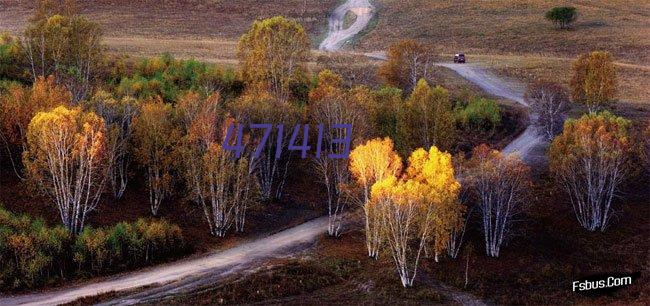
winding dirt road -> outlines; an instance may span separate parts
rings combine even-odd
[[[328,22],[329,24],[327,37],[323,40],[319,46],[319,50],[332,51],[339,50],[345,43],[347,41],[363,30],[367,26],[373,15],[373,7],[368,0],[348,0],[334,10],[333,14],[329,17]],[[356,15],[355,21],[348,27],[344,29],[344,22],[346,13],[350,11]]]
[[[523,85],[512,81],[507,81],[492,74],[480,67],[473,64],[462,64],[442,63],[438,65],[451,69],[464,78],[478,86],[489,94],[514,101],[524,106],[530,107],[524,100]],[[516,153],[527,163],[535,163],[545,160],[544,149],[546,142],[533,125],[529,124],[525,130],[502,150],[505,153]],[[537,119],[536,114],[530,114],[529,123]]]

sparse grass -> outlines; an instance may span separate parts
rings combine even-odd
[[[179,58],[194,58],[206,61],[233,64],[235,59],[235,49],[237,40],[250,26],[254,20],[280,15],[296,20],[302,24],[314,41],[327,32],[327,17],[339,1],[335,0],[312,1],[298,0],[251,1],[243,0],[174,0],[161,2],[151,0],[139,1],[117,0],[98,0],[96,1],[77,1],[80,13],[97,22],[102,26],[105,36],[105,41],[110,51],[138,56],[151,56],[169,52]],[[0,0],[0,32],[21,33],[33,11],[34,1]]]
[[[529,83],[541,80],[550,80],[564,84],[568,86],[572,73],[571,66],[574,59],[568,58],[550,57],[530,55],[468,55],[468,61],[477,62],[494,69],[498,75],[517,79]],[[636,65],[617,62],[618,90],[618,98],[621,102],[650,105],[650,89],[647,85],[648,80],[650,80],[650,66]]]
[[[610,51],[618,59],[633,63],[648,63],[650,56],[647,51],[650,47],[650,20],[648,16],[650,9],[650,2],[644,1],[607,0],[590,1],[584,0],[570,2],[577,8],[579,16],[572,30],[556,30],[551,23],[544,19],[544,12],[555,6],[565,5],[566,1],[550,0],[511,1],[507,0],[477,1],[378,0],[376,6],[379,10],[380,16],[377,27],[360,42],[359,46],[367,50],[376,50],[385,49],[391,43],[404,38],[412,38],[428,42],[438,47],[445,53],[464,51],[469,54],[476,53],[540,53],[573,58],[577,54],[599,49]]]
[[[343,22],[343,28],[346,28],[353,24],[356,20],[357,19],[357,15],[351,11],[349,11],[345,14]]]

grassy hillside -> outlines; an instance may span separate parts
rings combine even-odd
[[[377,27],[359,42],[359,47],[369,50],[385,49],[391,42],[407,37],[429,42],[450,53],[460,50],[473,53],[538,53],[557,56],[572,57],[579,53],[599,49],[611,51],[617,59],[633,63],[649,63],[650,56],[647,51],[650,47],[650,1],[599,0],[593,1],[517,0],[470,1],[388,0],[375,0],[379,15]],[[544,19],[544,12],[553,7],[567,4],[575,6],[580,14],[572,30],[555,30],[550,22]]]
[[[106,44],[112,51],[123,52],[137,56],[154,56],[167,51],[179,57],[191,57],[209,61],[232,62],[235,56],[236,41],[248,28],[254,20],[280,15],[297,20],[305,27],[314,42],[319,41],[327,30],[327,18],[338,2],[337,0],[308,1],[304,0],[283,0],[261,1],[236,0],[95,0],[93,1],[77,1],[79,12],[102,25],[104,31]],[[33,1],[7,0],[0,0],[0,32],[21,33],[34,9]]]

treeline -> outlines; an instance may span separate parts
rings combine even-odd
[[[0,261],[2,265],[0,272],[0,289],[31,288],[78,276],[87,277],[141,267],[173,258],[177,258],[187,253],[189,250],[179,227],[162,220],[140,219],[132,223],[122,222],[109,228],[96,228],[87,227],[78,235],[74,236],[62,226],[48,227],[40,217],[35,219],[26,215],[15,215],[0,206]]]

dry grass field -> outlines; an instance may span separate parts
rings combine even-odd
[[[296,20],[304,26],[314,42],[320,41],[327,31],[327,17],[337,4],[338,0],[321,0],[317,1],[295,0],[254,1],[240,0],[95,0],[93,1],[77,1],[79,12],[102,25],[108,50],[138,56],[152,56],[167,52],[182,58],[192,58],[214,62],[234,63],[236,40],[244,33],[254,20],[280,15]],[[21,33],[34,9],[34,0],[0,0],[0,32]]]
[[[550,57],[531,55],[471,55],[468,60],[474,62],[493,68],[496,73],[501,76],[517,79],[529,83],[542,80],[551,80],[564,84],[568,84],[571,77],[571,67],[573,59],[562,58],[558,57]],[[648,108],[650,101],[650,87],[647,86],[650,79],[650,66],[639,65],[617,62],[618,88],[618,100],[636,108]]]
[[[373,31],[357,43],[359,47],[369,50],[385,49],[390,43],[406,37],[422,40],[441,48],[443,52],[452,53],[462,50],[468,53],[493,54],[525,54],[532,53],[565,57],[573,57],[577,54],[597,49],[610,51],[619,61],[648,65],[650,57],[647,51],[650,47],[650,1],[604,0],[589,1],[525,0],[462,1],[392,0],[379,0],[375,3],[378,8],[378,21]],[[544,14],[549,8],[568,4],[577,8],[579,16],[572,30],[555,30],[550,22],[544,19]]]

